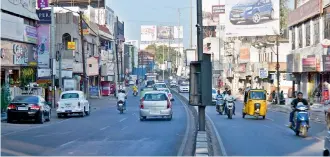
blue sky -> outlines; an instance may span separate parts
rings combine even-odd
[[[114,10],[120,21],[125,21],[125,35],[126,39],[131,40],[140,40],[140,25],[178,25],[179,18],[177,9],[182,7],[181,11],[180,22],[184,29],[184,45],[185,47],[189,46],[189,40],[190,18],[190,11],[188,7],[190,6],[190,0],[106,0],[108,5]],[[193,26],[196,22],[196,8],[195,0],[194,0],[193,7]],[[293,8],[293,0],[290,0],[289,4],[290,8]]]

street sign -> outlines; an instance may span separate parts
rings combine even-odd
[[[75,42],[68,42],[67,47],[68,50],[75,50],[76,49],[75,44]]]
[[[263,78],[268,78],[268,70],[265,68],[260,68],[259,71],[259,78],[265,79]]]

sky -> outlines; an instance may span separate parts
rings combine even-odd
[[[106,4],[112,8],[117,16],[118,16],[120,21],[124,21],[125,25],[125,36],[126,40],[140,40],[140,25],[173,25],[177,26],[179,21],[178,8],[180,8],[181,15],[180,16],[180,23],[183,27],[184,34],[183,35],[184,46],[187,48],[189,46],[190,20],[190,8],[189,10],[191,0],[106,0]],[[193,2],[193,27],[196,23],[196,0],[192,0]],[[293,0],[289,0],[289,7],[293,8],[294,5]],[[193,28],[193,34],[195,34],[196,30],[197,29]],[[192,39],[196,41],[196,38]]]

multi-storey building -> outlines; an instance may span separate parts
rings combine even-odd
[[[321,43],[327,39],[330,39],[330,14],[329,1],[327,0],[319,1],[321,0],[310,0],[303,3],[298,3],[296,0],[296,7],[289,15],[288,24],[290,31],[290,43],[291,53],[287,57],[287,62],[288,64],[287,71],[292,73],[295,83],[293,87],[294,91],[300,91],[304,93],[304,97],[309,98],[311,102],[315,102],[322,101],[329,98],[329,85],[330,79],[329,70],[330,72],[329,63],[329,47]]]

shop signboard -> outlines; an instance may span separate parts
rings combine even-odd
[[[311,57],[307,58],[303,58],[302,61],[303,71],[306,72],[312,72],[317,70],[316,67],[316,58],[314,57]]]
[[[37,60],[38,56],[37,53],[36,48],[34,45],[30,44],[16,42],[3,40],[1,42],[1,65],[4,66],[24,65],[34,65]]]
[[[98,97],[99,95],[99,88],[96,86],[91,86],[89,90],[89,93],[91,97]]]
[[[47,8],[49,3],[48,4],[48,0],[38,0],[37,2],[38,4],[38,8]]]
[[[37,44],[37,28],[29,25],[25,25],[24,33],[23,36],[23,40],[26,42],[30,43]]]
[[[39,19],[38,23],[41,24],[51,24],[51,10],[38,10],[36,11]]]
[[[324,55],[322,56],[323,58],[323,71],[330,72],[330,55]]]
[[[259,78],[265,79],[263,78],[268,78],[268,70],[265,68],[260,68],[259,71]]]

